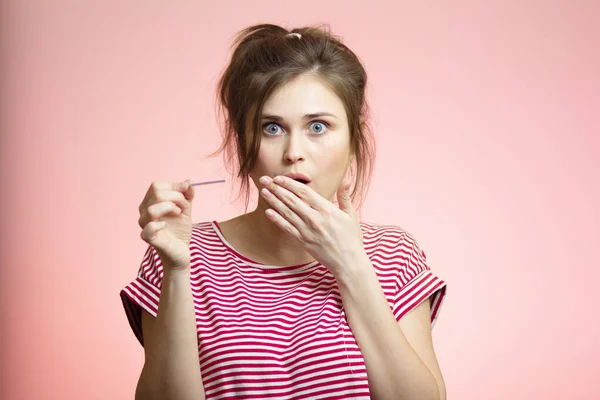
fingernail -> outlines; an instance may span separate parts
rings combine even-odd
[[[259,181],[261,183],[264,185],[268,185],[271,181],[270,177],[264,176],[260,178]]]

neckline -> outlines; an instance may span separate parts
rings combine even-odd
[[[321,264],[316,260],[307,263],[287,266],[266,264],[253,260],[241,254],[230,244],[224,236],[220,226],[216,220],[211,220],[211,227],[227,251],[234,255],[239,261],[248,266],[265,269],[280,270],[298,270],[298,271],[314,267]]]

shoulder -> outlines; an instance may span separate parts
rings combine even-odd
[[[228,261],[231,252],[222,234],[220,226],[216,221],[211,220],[201,222],[194,223],[192,227],[192,233],[190,241],[190,249],[192,260],[192,268],[206,267],[205,265],[208,259],[212,264],[225,262],[226,258]]]
[[[209,221],[205,221],[193,223],[192,228],[192,234],[204,234],[212,232],[214,232],[213,221],[207,220]]]
[[[400,226],[394,225],[387,225],[368,222],[361,222],[361,228],[363,235],[363,243],[366,251],[370,258],[375,257],[386,264],[390,263],[396,265],[407,267],[411,264],[420,264],[420,269],[427,268],[425,254],[412,233]]]
[[[192,230],[192,235],[191,240],[197,245],[201,245],[206,244],[211,245],[219,242],[220,237],[218,232],[218,228],[215,227],[214,221],[204,221],[202,222],[193,223]]]
[[[396,225],[387,225],[362,221],[360,224],[364,242],[383,244],[398,244],[405,241],[410,243],[415,242],[413,235],[405,229]]]

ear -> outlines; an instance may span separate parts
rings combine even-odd
[[[348,165],[348,167],[351,167],[354,162],[355,158],[355,154],[353,153],[352,152],[349,156]]]

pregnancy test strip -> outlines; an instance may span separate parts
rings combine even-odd
[[[225,180],[216,180],[212,181],[208,181],[195,183],[191,183],[190,186],[194,186],[205,185],[219,183],[225,182]]]

